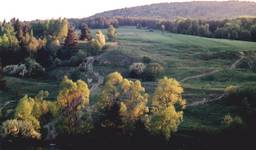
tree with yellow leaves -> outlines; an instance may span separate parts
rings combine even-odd
[[[91,40],[89,43],[90,46],[92,51],[91,52],[92,55],[95,55],[99,53],[105,45],[106,43],[106,39],[104,34],[99,30],[96,32],[96,38]]]
[[[79,124],[79,112],[86,108],[89,104],[89,97],[90,91],[87,84],[84,81],[80,80],[76,82],[71,81],[66,75],[60,85],[60,91],[57,98],[57,102],[59,106],[62,113],[64,113],[65,117],[62,122],[62,127],[66,132],[71,133],[75,132],[76,128]]]
[[[101,121],[101,125],[105,127],[122,128],[126,126],[133,127],[134,123],[142,118],[144,114],[148,112],[147,101],[148,103],[148,94],[145,93],[145,89],[142,86],[140,81],[131,81],[123,78],[121,74],[116,72],[109,74],[106,78],[105,83],[101,92],[100,97],[100,101],[98,104],[99,111],[103,112],[103,117]]]
[[[146,117],[145,121],[145,125],[146,129],[154,134],[164,135],[167,139],[169,139],[172,133],[176,131],[183,118],[183,109],[185,109],[186,102],[182,97],[183,89],[179,82],[174,79],[165,77],[159,81],[158,85],[154,93],[154,95],[152,99],[152,111],[150,115]]]
[[[19,102],[15,110],[15,112],[14,119],[5,121],[3,124],[4,133],[4,136],[15,136],[15,137],[19,136],[25,138],[40,139],[41,137],[41,126],[43,122],[39,122],[42,118],[42,116],[48,113],[55,114],[58,112],[57,106],[55,102],[48,101],[42,100],[49,95],[47,91],[40,91],[37,96],[36,95],[33,99],[32,97],[24,96]]]

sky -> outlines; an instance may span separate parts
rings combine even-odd
[[[144,5],[148,4],[164,2],[173,2],[192,1],[190,0],[0,0],[0,6],[1,4],[0,13],[0,21],[4,20],[4,19],[8,20],[13,17],[18,18],[22,20],[47,19],[63,17],[70,18],[81,18],[90,16],[94,14],[109,10],[134,6]],[[246,1],[256,1],[256,0],[244,0]],[[217,1],[222,1],[220,0],[214,0]]]

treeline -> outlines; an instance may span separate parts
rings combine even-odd
[[[93,18],[77,20],[70,20],[78,27],[83,23],[87,24],[92,28],[106,28],[111,24],[116,27],[121,26],[137,26],[138,28],[157,29],[168,31],[174,33],[187,34],[215,38],[220,38],[238,40],[252,41],[256,41],[256,18],[250,17],[241,17],[236,19],[216,20],[196,20],[181,18],[171,21],[166,20],[154,19],[134,17],[115,17],[113,18],[100,17],[96,18]]]

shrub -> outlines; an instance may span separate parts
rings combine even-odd
[[[142,61],[143,63],[148,64],[152,62],[152,59],[150,57],[144,56],[143,55]]]
[[[241,117],[237,116],[233,117],[230,115],[225,115],[223,121],[223,122],[225,126],[234,128],[235,127],[241,127],[243,125],[243,121]]]
[[[70,61],[70,65],[75,66],[79,65],[80,64],[85,60],[87,55],[84,51],[80,50],[75,54],[75,55],[71,57],[69,61]]]
[[[3,72],[8,75],[14,76],[27,77],[40,76],[44,73],[45,69],[38,63],[33,59],[29,58],[27,58],[24,62],[24,64],[10,65],[7,66],[3,68]]]
[[[39,139],[41,138],[41,134],[36,131],[31,123],[26,121],[14,119],[12,120],[8,120],[4,122],[2,126],[3,130],[2,136],[3,135],[5,137],[19,137],[33,139]]]
[[[231,85],[231,86],[226,87],[224,90],[225,93],[228,94],[234,94],[236,91],[237,93],[238,87],[236,86]]]
[[[143,74],[143,79],[146,80],[156,80],[162,73],[163,75],[164,69],[164,68],[161,64],[157,63],[151,63],[147,65]]]
[[[226,96],[226,100],[231,104],[238,106],[243,106],[246,100],[251,107],[256,107],[256,100],[255,102],[256,96],[256,86],[254,85],[243,85],[245,86],[235,87],[227,88],[229,89],[229,93]]]
[[[129,68],[129,73],[130,77],[137,78],[143,77],[142,76],[143,72],[144,74],[145,65],[142,63],[133,63]]]

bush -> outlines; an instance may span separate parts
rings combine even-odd
[[[33,59],[29,58],[27,58],[24,62],[23,64],[11,65],[9,65],[3,68],[3,72],[8,75],[14,76],[27,77],[41,76],[45,71],[45,68],[44,68],[38,63]]]
[[[26,121],[14,119],[12,120],[8,120],[4,122],[2,126],[3,130],[2,136],[3,135],[5,137],[17,137],[33,139],[39,139],[41,138],[41,134],[36,131],[31,123]]]
[[[147,65],[143,74],[143,79],[146,80],[153,81],[157,79],[162,73],[163,75],[164,69],[164,68],[161,64],[157,63],[151,63]]]
[[[135,78],[141,78],[143,73],[144,73],[145,65],[142,63],[133,63],[129,68],[129,73],[130,77]]]
[[[241,117],[237,116],[233,117],[230,115],[225,115],[223,121],[224,125],[227,127],[231,127],[232,128],[237,127],[241,127],[243,125],[243,121]]]
[[[148,64],[152,62],[152,59],[150,57],[144,56],[143,55],[142,61],[143,63]]]
[[[227,94],[233,94],[237,92],[238,88],[239,87],[235,86],[232,85],[227,87],[224,89],[224,92]]]
[[[251,106],[256,107],[256,85],[243,85],[245,86],[236,87],[232,87],[232,86],[227,89],[225,89],[229,91],[229,92],[226,96],[226,100],[231,104],[238,106],[243,106],[245,104],[245,100]]]
[[[69,61],[70,61],[70,65],[72,66],[76,66],[80,64],[85,60],[87,55],[84,51],[80,50],[75,54],[75,55],[71,57]]]

